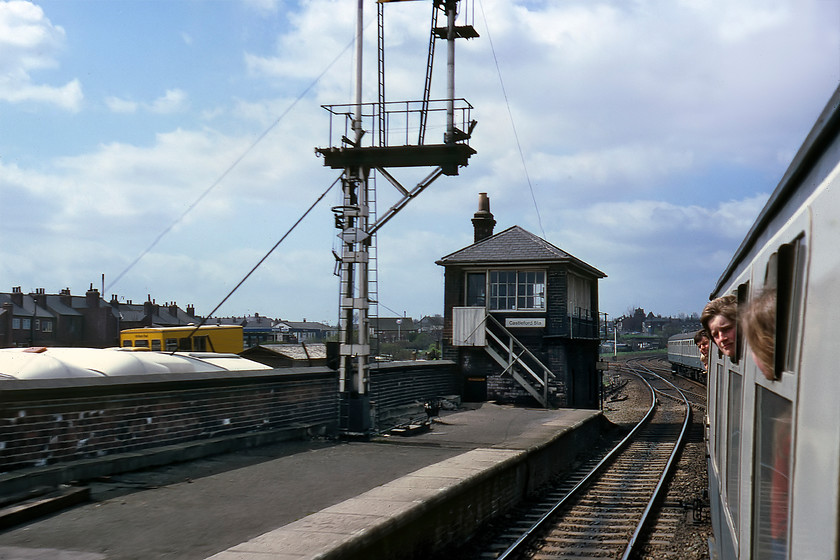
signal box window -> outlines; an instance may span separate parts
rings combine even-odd
[[[467,273],[466,278],[466,306],[471,307],[484,307],[486,304],[486,273]]]
[[[490,309],[497,310],[545,310],[545,273],[541,271],[513,271],[497,270],[490,272],[489,286],[490,290]]]

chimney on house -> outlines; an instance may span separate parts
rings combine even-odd
[[[478,210],[474,215],[472,221],[474,228],[474,243],[492,236],[494,227],[496,223],[493,215],[490,211],[490,207],[489,198],[486,193],[479,193],[479,201]]]
[[[186,313],[191,317],[195,317],[195,310],[194,305],[190,304],[188,304],[186,308]]]
[[[68,307],[72,307],[72,297],[71,292],[69,287],[61,290],[59,296],[60,302],[64,305]]]
[[[154,323],[154,319],[157,314],[159,308],[149,293],[147,296],[147,301],[145,301],[143,305],[144,309],[144,324],[148,324],[149,327]]]
[[[13,304],[19,307],[23,307],[23,294],[20,286],[16,286],[12,288],[12,292],[10,298]]]
[[[44,288],[37,288],[33,296],[36,304],[43,309],[47,309],[47,297]]]
[[[98,289],[93,287],[92,282],[89,289],[85,294],[86,304],[87,308],[100,308],[100,293]]]

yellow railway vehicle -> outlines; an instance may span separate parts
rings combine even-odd
[[[192,351],[226,353],[239,353],[243,351],[243,327],[231,325],[208,325],[197,327],[188,325],[175,327],[151,327],[127,329],[120,332],[120,346],[126,348],[145,349],[155,351]]]

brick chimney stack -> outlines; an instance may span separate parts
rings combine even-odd
[[[36,304],[43,309],[47,309],[47,297],[44,288],[36,288],[36,290],[32,297],[34,298]]]
[[[12,292],[10,298],[13,304],[19,307],[23,307],[23,294],[20,286],[16,286],[12,288]]]
[[[93,285],[91,282],[89,290],[85,293],[86,306],[91,309],[98,309],[100,306],[100,294],[98,289],[93,287]]]
[[[478,210],[474,215],[472,221],[474,228],[474,243],[492,236],[496,222],[493,215],[490,211],[490,207],[489,198],[486,193],[479,193],[479,201]]]

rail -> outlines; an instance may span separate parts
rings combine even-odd
[[[637,375],[650,389],[652,402],[646,414],[620,442],[611,449],[575,486],[547,512],[543,515],[497,558],[497,560],[506,560],[514,557],[513,555],[521,552],[534,535],[543,528],[556,513],[570,501],[598,475],[626,446],[635,436],[639,429],[647,423],[656,409],[657,401],[656,393],[650,384],[642,377]]]
[[[635,553],[641,542],[640,537],[646,529],[651,515],[660,499],[676,464],[676,458],[684,442],[690,417],[690,406],[684,396],[676,397],[654,387],[660,383],[665,383],[681,394],[681,391],[662,377],[635,366],[629,373],[639,378],[648,388],[651,394],[651,406],[643,417],[623,439],[619,442],[566,493],[548,509],[503,552],[496,558],[509,560],[513,558],[523,557],[525,548],[531,546],[538,537],[538,534],[551,527],[552,519],[570,503],[584,494],[584,489],[610,465],[638,435],[639,431],[649,423],[659,403],[657,393],[682,402],[686,410],[686,415],[678,436],[664,467],[657,480],[648,500],[644,507],[640,504],[639,508],[642,512],[628,540],[622,558],[626,559]]]
[[[676,458],[684,445],[685,437],[691,417],[691,407],[682,390],[645,366],[640,365],[628,367],[637,367],[646,374],[656,377],[674,389],[681,397],[686,409],[686,415],[680,433],[651,498],[646,506],[642,516],[622,556],[622,560],[628,560],[636,551],[637,544],[641,535],[650,519],[650,515],[655,505],[659,500],[666,483],[672,474],[676,464]],[[663,393],[667,397],[676,399],[676,397]]]

